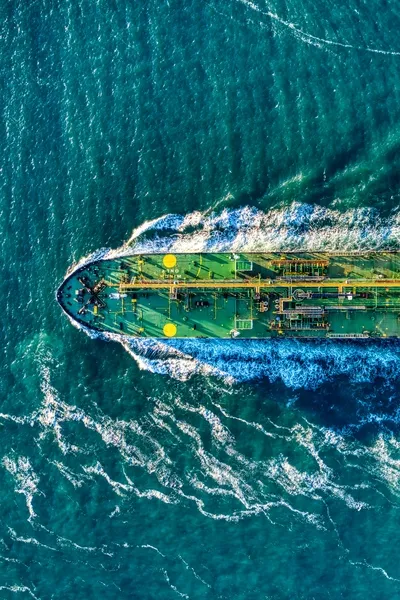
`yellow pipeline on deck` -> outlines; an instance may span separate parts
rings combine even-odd
[[[338,280],[312,281],[303,280],[285,281],[277,279],[272,281],[270,280],[256,280],[248,281],[229,280],[231,281],[213,281],[203,280],[186,282],[182,281],[170,282],[172,281],[157,281],[145,280],[133,283],[122,283],[118,286],[121,290],[136,289],[143,289],[147,288],[152,289],[183,288],[215,289],[222,288],[260,288],[293,287],[322,288],[357,287],[399,288],[400,288],[400,279],[394,280],[358,280],[344,281]],[[105,282],[110,286],[115,287],[115,283]]]

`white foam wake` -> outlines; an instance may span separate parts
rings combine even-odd
[[[93,260],[114,258],[134,253],[190,252],[269,251],[362,251],[400,248],[400,215],[398,211],[383,219],[377,210],[365,208],[350,210],[344,213],[323,207],[296,203],[266,212],[250,207],[208,213],[194,212],[184,216],[171,214],[146,222],[134,230],[127,243],[116,249],[103,249],[81,260],[74,268],[78,268]],[[190,340],[134,340],[114,334],[101,334],[104,339],[119,341],[137,362],[141,369],[185,380],[195,375],[222,377],[226,382],[243,381],[266,377],[272,381],[282,380],[289,388],[312,388],[343,374],[356,381],[374,381],[377,377],[396,378],[400,375],[399,349],[396,344],[327,343],[304,343],[296,341]],[[100,335],[85,329],[88,334],[95,337]]]
[[[11,456],[3,456],[2,464],[14,479],[15,485],[15,492],[22,494],[25,496],[27,507],[30,515],[29,519],[33,519],[37,515],[34,511],[32,503],[34,495],[38,492],[38,487],[39,479],[32,467],[28,458],[21,456],[17,457]]]
[[[308,251],[339,250],[354,251],[380,249],[400,248],[400,212],[393,213],[389,218],[382,218],[375,209],[363,208],[342,212],[314,205],[294,203],[289,206],[265,212],[254,208],[246,207],[234,210],[225,209],[220,213],[205,214],[196,212],[184,216],[168,215],[147,223],[133,232],[128,244],[117,250],[118,253],[131,252],[133,242],[136,252],[204,252],[245,251],[249,252],[266,251]]]

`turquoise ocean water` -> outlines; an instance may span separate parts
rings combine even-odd
[[[400,7],[394,0],[333,2],[266,0],[63,0],[3,0],[0,4],[0,97],[1,351],[0,360],[0,598],[176,600],[394,599],[400,596],[399,544],[400,540],[400,345],[392,343],[364,345],[202,341],[134,342],[93,339],[72,326],[55,302],[55,291],[69,268],[94,252],[103,256],[127,252],[127,242],[137,250],[336,249],[400,248]]]

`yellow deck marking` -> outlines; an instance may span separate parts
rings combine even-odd
[[[163,263],[164,267],[169,268],[167,269],[173,268],[176,266],[177,260],[175,255],[171,254],[166,254],[163,258]]]
[[[175,336],[177,332],[177,328],[175,324],[171,323],[166,323],[163,328],[163,332],[166,337],[173,337]]]
[[[200,275],[202,263],[202,256],[200,253],[199,266],[198,270],[197,272],[196,277],[197,279]]]

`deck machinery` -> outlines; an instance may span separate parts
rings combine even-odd
[[[94,330],[144,338],[257,338],[286,337],[309,338],[383,338],[400,336],[400,252],[341,253],[247,253],[159,254],[133,255],[91,262],[69,274],[57,291],[57,299],[65,312],[77,322]]]

